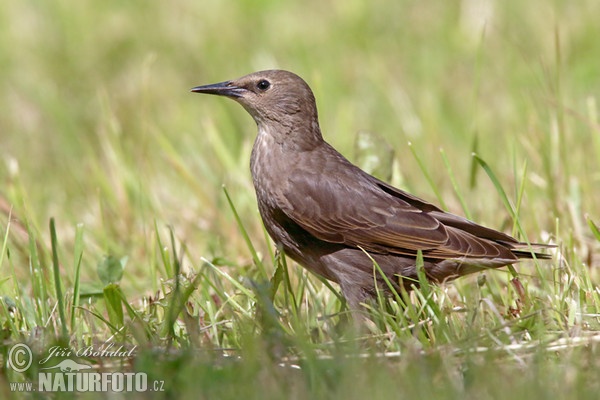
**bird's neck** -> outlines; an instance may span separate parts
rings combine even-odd
[[[258,122],[258,134],[256,139],[255,146],[268,147],[271,152],[275,146],[279,147],[284,153],[311,151],[324,143],[317,119],[295,121],[290,118],[283,123],[279,121],[274,121]]]
[[[317,123],[309,129],[303,124],[304,128],[299,128],[300,125],[292,126],[282,126],[275,124],[264,124],[258,123],[258,133],[252,149],[251,160],[250,166],[255,185],[257,184],[257,180],[265,179],[270,176],[275,180],[283,179],[288,172],[295,168],[296,164],[302,157],[302,153],[313,151],[326,144],[323,140]],[[266,189],[271,183],[267,178],[267,182],[258,186]]]

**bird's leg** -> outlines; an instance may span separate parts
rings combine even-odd
[[[343,297],[346,299],[346,303],[351,316],[355,323],[361,324],[364,320],[369,320],[368,311],[365,307],[364,304],[373,300],[372,294],[368,292],[360,286],[345,282],[340,284]]]

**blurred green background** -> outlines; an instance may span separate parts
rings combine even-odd
[[[352,160],[361,160],[355,145],[358,132],[366,131],[375,137],[375,152],[394,152],[395,166],[386,166],[393,182],[429,200],[438,201],[408,145],[424,161],[434,183],[450,211],[463,213],[438,150],[443,147],[474,219],[492,227],[510,227],[507,211],[487,178],[478,173],[474,186],[469,186],[473,149],[488,161],[515,202],[517,180],[527,162],[527,188],[522,210],[523,223],[532,241],[559,229],[586,244],[584,215],[597,216],[600,148],[597,99],[600,93],[600,33],[600,3],[595,1],[565,2],[502,2],[469,0],[440,2],[326,1],[290,2],[265,1],[79,2],[59,1],[8,1],[0,8],[0,186],[5,211],[37,228],[45,238],[48,218],[57,217],[61,240],[68,249],[76,224],[84,223],[87,243],[84,278],[105,252],[130,257],[124,289],[141,293],[149,289],[146,278],[155,220],[159,227],[172,226],[179,240],[187,244],[194,263],[202,257],[222,257],[238,265],[249,265],[250,258],[226,203],[221,187],[225,183],[259,250],[266,251],[247,166],[256,127],[240,107],[226,100],[196,96],[188,92],[192,86],[235,78],[258,69],[287,68],[305,78],[315,91],[325,138]]]

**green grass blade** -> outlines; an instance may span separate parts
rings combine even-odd
[[[444,150],[440,149],[441,154],[447,170],[452,185],[467,219],[472,219],[470,212],[464,198],[461,193],[448,159]]]
[[[477,162],[484,170],[492,182],[494,186],[499,194],[506,208],[510,214],[513,220],[517,227],[518,231],[523,238],[528,242],[526,235],[520,223],[518,216],[515,212],[500,182],[487,163],[476,154],[472,154],[473,157]],[[517,277],[518,275],[514,266],[508,265],[507,267],[513,277]]]
[[[56,231],[54,218],[50,218],[50,225],[51,241],[52,251],[52,256],[54,276],[55,290],[57,298],[61,327],[61,333],[63,339],[68,337],[68,331],[67,326],[68,322],[66,316],[65,304],[63,295],[63,291],[61,286],[60,267],[58,256],[58,247]]]
[[[472,158],[470,165],[469,182],[469,186],[472,190],[476,187],[477,183],[477,173],[479,169],[477,167],[478,164],[474,158]],[[471,149],[471,154],[477,154],[479,149],[479,137],[477,133],[475,133],[472,144]]]
[[[222,187],[229,205],[234,215],[236,222],[246,244],[250,252],[254,262],[258,269],[259,269],[260,275],[263,279],[267,280],[268,276],[265,268],[257,253],[255,248],[245,228],[229,194],[225,186]]]
[[[275,256],[275,261],[276,269],[270,281],[270,291],[269,298],[270,302],[274,302],[276,294],[282,282],[284,287],[283,293],[284,297],[284,305],[287,309],[291,309],[294,318],[298,317],[300,303],[298,302],[294,287],[292,286],[287,261],[285,254],[282,250],[278,250]]]
[[[522,200],[524,195],[527,171],[528,166],[527,161],[525,161],[520,179],[520,184],[518,188],[517,196],[517,200],[515,210],[515,217],[517,217],[513,219],[513,233],[517,231],[517,226],[516,222],[519,218],[521,208]]]
[[[172,277],[175,273],[172,269],[170,257],[167,248],[163,245],[156,220],[155,219],[154,225],[156,237],[156,241],[158,244],[158,250],[160,254],[165,275],[165,277]]]
[[[117,328],[117,330],[121,329],[124,325],[124,316],[122,302],[118,284],[112,283],[103,288],[103,294],[106,307],[111,325]]]
[[[366,250],[359,246],[361,250],[371,261],[373,265],[373,271],[374,287],[379,288],[377,277],[381,277],[384,282],[394,297],[394,298],[399,304],[403,304],[403,302],[394,286],[387,276],[376,261]],[[378,299],[381,303],[382,300],[379,296],[381,295],[380,290],[377,291]]]
[[[586,216],[586,220],[590,229],[597,240],[600,241],[600,230],[596,224],[594,222],[589,216]]]
[[[34,295],[34,301],[36,304],[35,310],[40,326],[50,317],[49,300],[50,296],[48,288],[49,281],[46,278],[47,274],[45,272],[46,264],[41,261],[40,249],[36,240],[36,230],[34,230],[33,226],[28,222],[26,223],[28,236],[28,251],[30,258],[30,270],[32,278],[32,287]]]
[[[10,214],[9,212],[7,224],[2,242],[2,247],[0,250],[0,268],[2,267],[4,260],[4,258],[7,252],[8,241],[10,229],[11,212]]]
[[[84,247],[83,240],[83,224],[78,224],[76,228],[74,252],[74,271],[75,269],[73,296],[71,312],[71,332],[74,332],[76,327],[76,311],[79,307],[80,301],[79,294],[80,296],[80,283],[81,267],[83,256]]]
[[[164,333],[168,335],[169,341],[175,338],[175,323],[179,314],[179,312],[182,306],[180,301],[181,279],[181,266],[177,259],[177,255],[176,253],[173,233],[172,229],[169,229],[170,233],[171,245],[173,256],[173,264],[174,274],[173,278],[175,282],[175,285],[171,295],[164,325],[165,329]]]
[[[484,170],[492,182],[505,206],[515,223],[518,232],[526,241],[526,236],[525,232],[522,227],[517,213],[511,204],[499,180],[493,172],[487,163],[476,154],[473,154],[473,157]],[[525,168],[524,173],[527,172]]]
[[[417,162],[425,178],[434,192],[435,195],[443,210],[448,208],[438,188],[435,184],[424,163],[418,155],[411,142],[409,142],[408,145],[410,150]]]
[[[6,318],[4,323],[5,325],[4,330],[5,334],[12,333],[14,336],[19,337],[17,336],[19,329],[12,318]],[[5,296],[0,296],[0,301],[1,311],[2,315],[10,315],[10,311],[12,304],[7,304],[7,303],[12,303],[12,299],[10,299]]]
[[[217,275],[226,279],[229,283],[233,285],[236,290],[240,291],[242,295],[246,296],[247,298],[254,299],[254,295],[253,292],[228,274],[224,272],[212,263],[206,259],[202,257],[202,261],[206,263]],[[241,304],[234,300],[233,296],[228,293],[224,291],[221,291],[220,294],[228,302],[234,305],[235,308],[246,316],[251,317],[247,310]],[[215,289],[217,288],[213,286]]]

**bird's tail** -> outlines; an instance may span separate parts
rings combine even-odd
[[[522,242],[518,243],[505,243],[511,250],[514,255],[521,259],[552,259],[554,255],[540,252],[538,250],[556,248],[557,246],[552,244],[530,243],[525,243]]]

